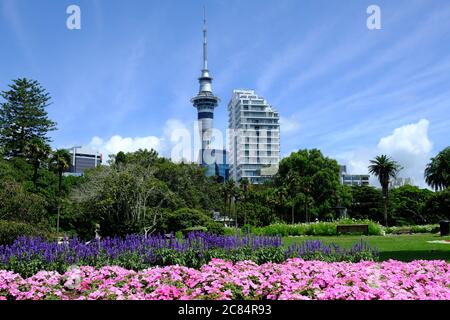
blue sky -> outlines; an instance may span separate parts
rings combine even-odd
[[[282,117],[281,156],[302,148],[319,148],[327,155],[337,159],[355,173],[367,171],[368,160],[376,154],[389,153],[404,165],[403,176],[413,177],[418,185],[423,185],[423,168],[431,156],[450,144],[450,2],[446,0],[400,0],[392,1],[370,0],[219,0],[215,1],[97,0],[0,0],[0,90],[5,90],[13,78],[26,77],[36,79],[51,93],[53,103],[49,108],[49,116],[58,123],[59,130],[52,133],[53,147],[88,145],[97,147],[106,153],[146,146],[158,148],[163,155],[171,147],[170,130],[182,126],[189,127],[196,119],[196,113],[189,100],[198,90],[197,78],[200,74],[203,4],[207,5],[209,53],[209,67],[214,78],[213,89],[222,100],[215,114],[215,127],[224,131],[227,126],[227,104],[234,88],[254,89],[276,107]],[[67,30],[66,25],[66,9],[71,3],[81,7],[81,30]],[[368,30],[366,8],[374,3],[381,8],[382,30]]]

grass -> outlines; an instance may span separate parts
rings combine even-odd
[[[376,236],[356,236],[351,235],[333,236],[310,236],[288,237],[283,237],[283,242],[286,246],[295,243],[299,243],[305,240],[311,240],[318,239],[328,243],[332,242],[341,246],[349,247],[362,239],[373,246],[378,247],[381,261],[392,259],[401,261],[424,260],[445,260],[450,263],[450,244],[445,244],[429,243],[426,241],[441,240],[450,240],[450,237],[442,237],[432,234],[416,234],[412,235],[398,235]]]

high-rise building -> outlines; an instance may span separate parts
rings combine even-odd
[[[200,85],[199,91],[197,95],[191,99],[193,106],[197,109],[198,117],[198,124],[201,143],[201,147],[199,151],[198,161],[201,166],[206,168],[206,176],[217,176],[219,180],[223,181],[228,179],[228,172],[227,155],[226,150],[212,149],[211,142],[213,126],[214,110],[217,107],[220,100],[212,91],[212,78],[209,72],[207,54],[207,34],[206,15],[204,16],[203,37],[203,67],[201,71],[201,75],[198,80]]]
[[[238,182],[243,178],[247,178],[250,183],[257,184],[261,183],[273,176],[277,171],[278,165],[280,158],[280,133],[279,114],[273,107],[269,105],[265,99],[259,96],[252,90],[234,90],[233,95],[228,105],[229,123],[228,143],[229,153],[230,178]]]
[[[350,186],[354,185],[355,186],[367,186],[369,185],[369,181],[370,175],[366,174],[349,174],[347,173],[347,169],[345,165],[341,165],[340,168],[340,174],[341,184]]]
[[[414,184],[414,179],[409,177],[404,178],[402,177],[396,177],[396,178],[390,181],[389,186],[392,189],[397,188],[408,185],[413,186]]]

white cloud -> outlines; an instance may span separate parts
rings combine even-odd
[[[400,177],[409,177],[414,179],[415,183],[422,187],[426,186],[423,176],[425,167],[430,158],[433,145],[428,136],[429,121],[425,119],[421,119],[418,123],[410,124],[401,127],[394,130],[393,134],[382,138],[378,144],[378,149],[382,152],[390,155],[403,166],[403,170],[399,174]]]
[[[412,154],[415,155],[420,155],[431,152],[432,144],[428,137],[429,120],[421,119],[418,123],[405,125],[395,129],[392,135],[381,138],[378,144],[378,148],[382,151],[391,152]]]
[[[362,148],[337,156],[337,158],[347,165],[348,172],[356,174],[368,172],[367,168],[369,164],[370,159],[372,159],[377,155],[386,154],[398,161],[403,168],[399,173],[399,177],[408,178],[412,178],[415,184],[421,187],[426,187],[423,175],[425,167],[431,157],[431,153],[433,145],[428,136],[429,122],[427,119],[421,119],[419,122],[405,125],[395,129],[392,134],[381,138],[377,146],[371,149]],[[372,176],[371,182],[376,182]]]
[[[99,137],[93,137],[91,141],[88,146],[99,151],[106,156],[120,152],[118,151],[128,152],[132,152],[141,149],[153,149],[158,150],[160,146],[161,139],[157,137],[153,136],[141,137],[122,137],[119,135],[115,135],[105,141]]]
[[[107,161],[109,159],[109,155],[116,154],[120,151],[127,152],[133,152],[142,149],[154,149],[161,155],[170,158],[175,161],[186,160],[191,161],[193,134],[193,130],[189,130],[182,121],[175,119],[168,119],[165,124],[161,136],[127,137],[123,137],[120,135],[114,135],[108,139],[103,139],[97,136],[93,137],[87,147],[101,153]]]

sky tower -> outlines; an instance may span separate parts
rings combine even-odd
[[[206,12],[204,9],[203,30],[203,68],[201,71],[201,76],[198,78],[200,86],[198,94],[194,97],[191,100],[198,113],[198,118],[199,132],[201,140],[201,149],[199,155],[199,163],[202,165],[212,165],[204,159],[205,150],[211,150],[211,132],[213,128],[214,110],[218,105],[220,99],[212,93],[212,82],[213,78],[209,74],[207,58],[207,33]]]

